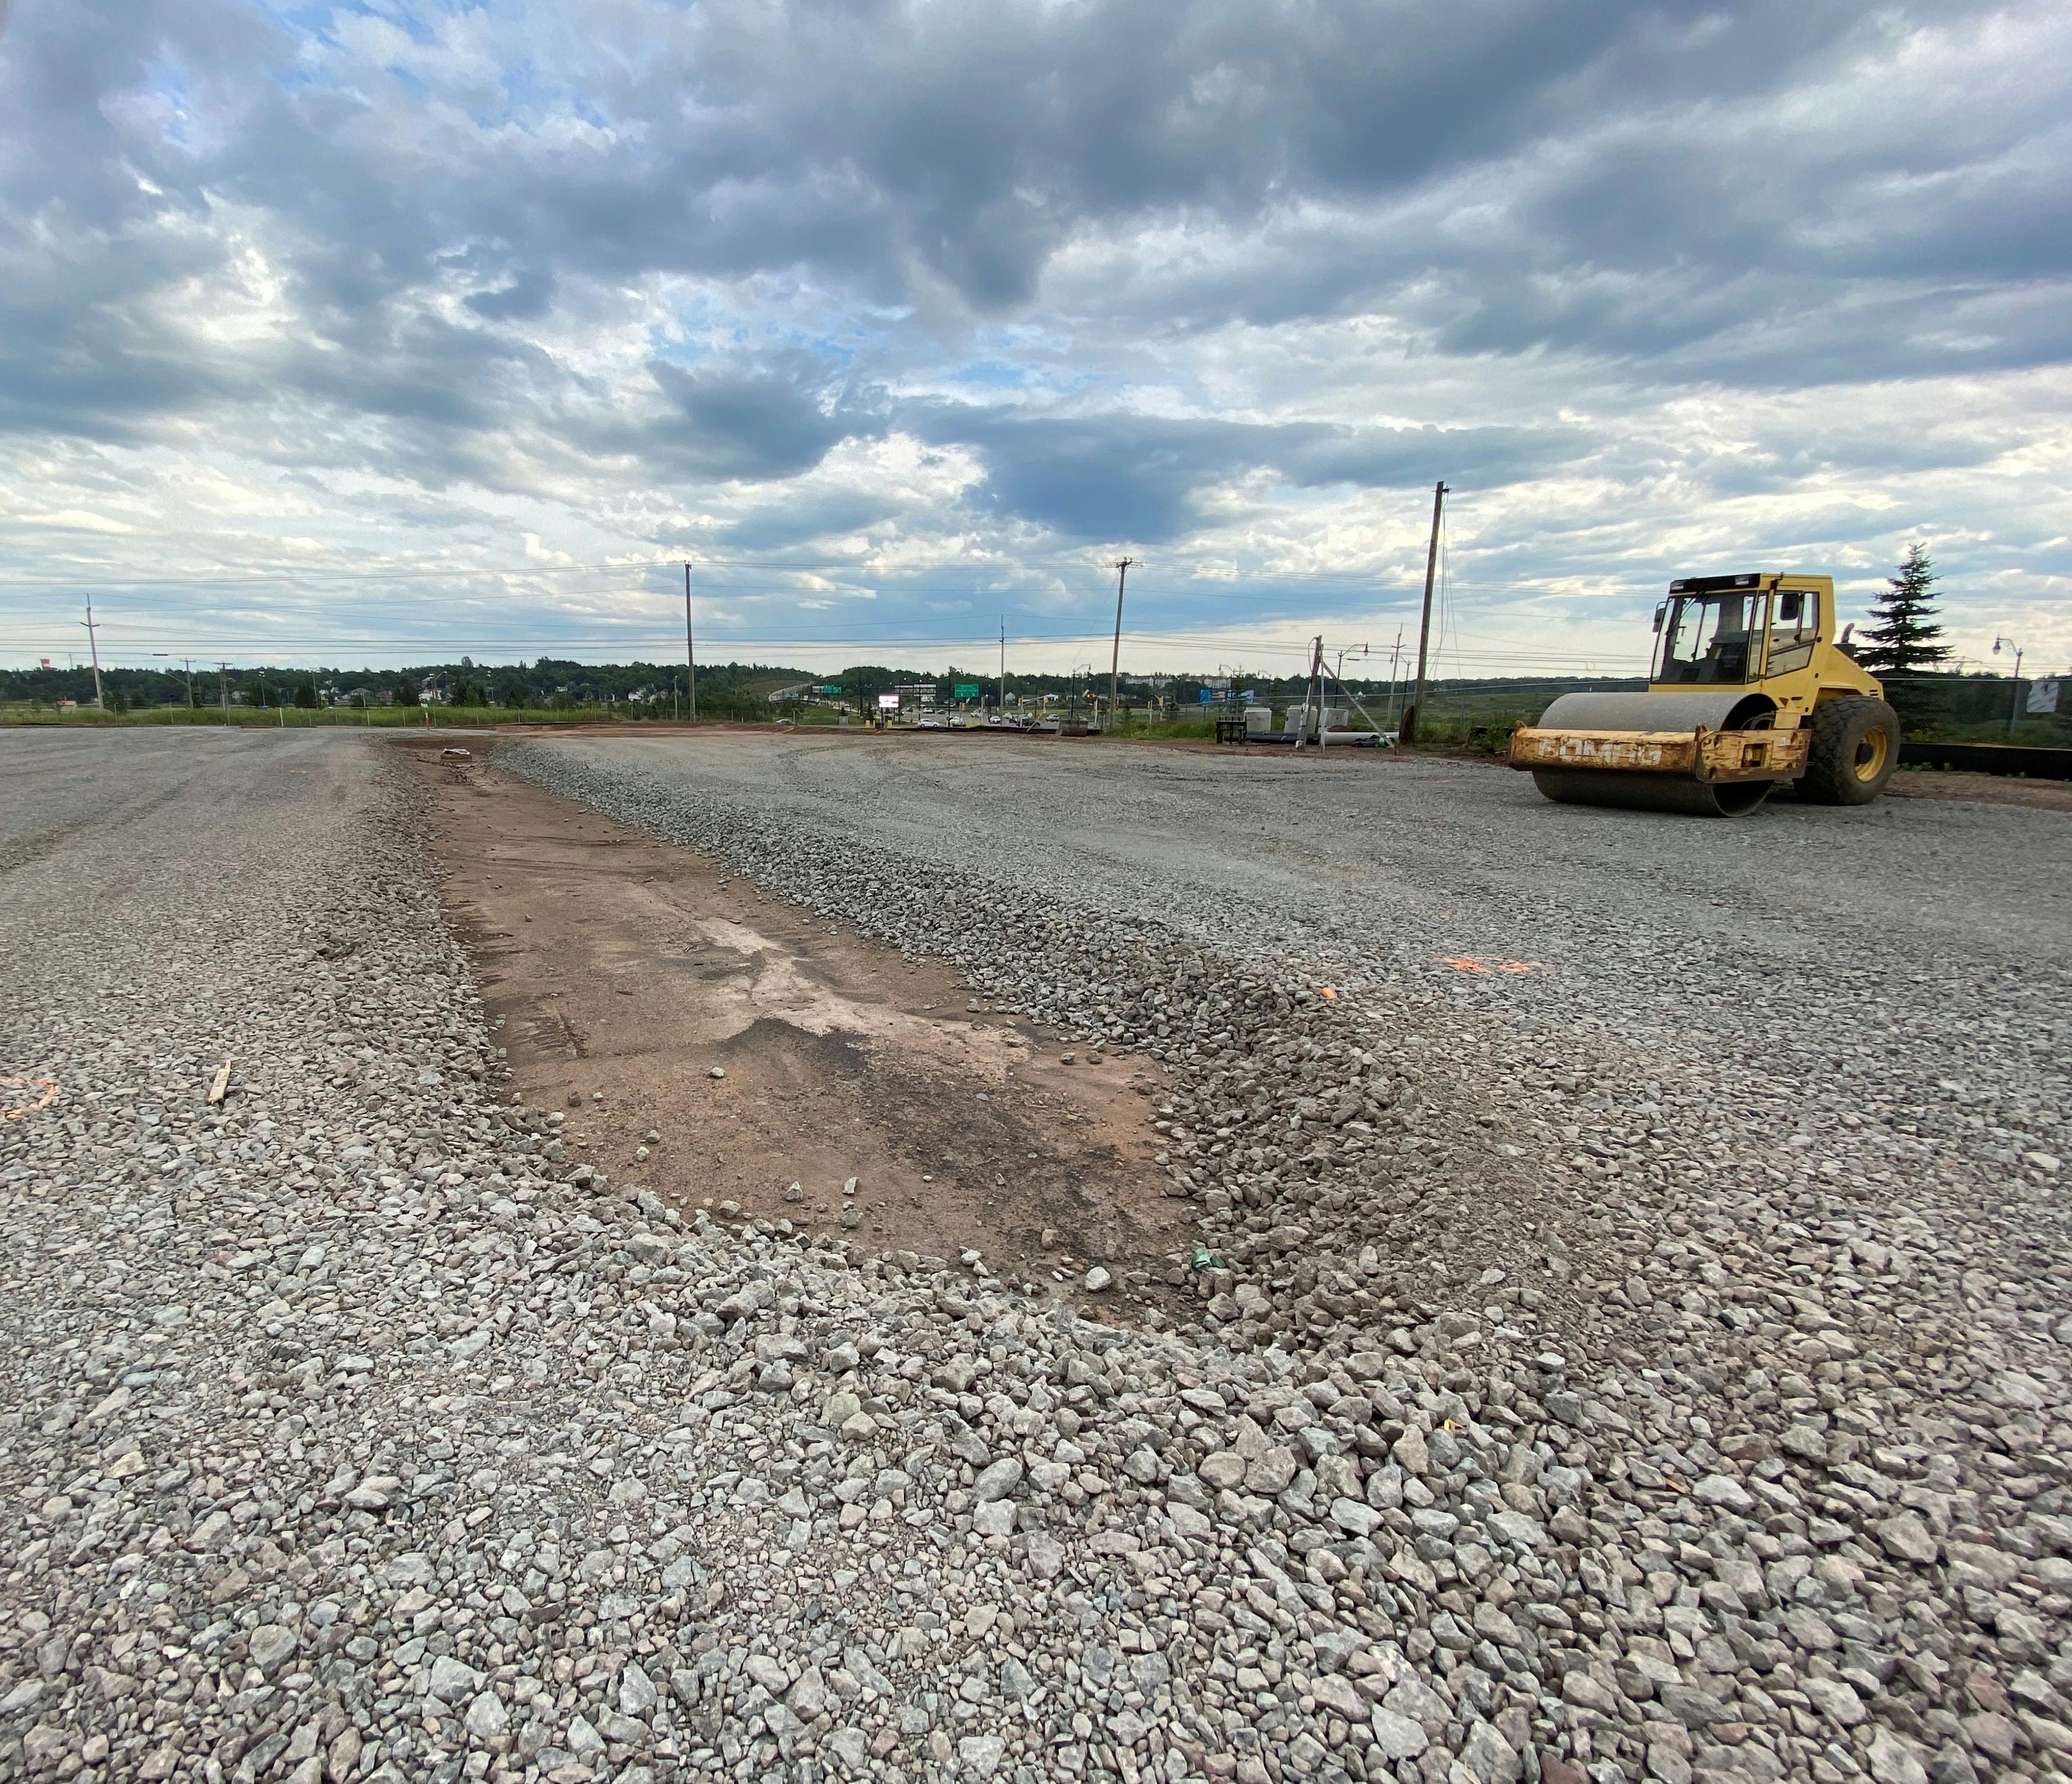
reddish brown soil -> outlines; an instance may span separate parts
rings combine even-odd
[[[682,1208],[727,1209],[851,1241],[863,1253],[906,1250],[952,1260],[972,1248],[997,1275],[1054,1287],[1101,1261],[1120,1280],[1104,1305],[1167,1299],[1166,1273],[1187,1240],[1183,1202],[1167,1197],[1150,1121],[1160,1068],[1141,1061],[1090,1061],[1013,1017],[968,1009],[971,994],[944,967],[917,962],[771,896],[689,850],[670,847],[498,770],[483,757],[443,761],[436,739],[403,742],[424,776],[446,872],[445,896],[473,956],[483,995],[526,1105],[563,1113],[569,1159],[594,1162],[617,1184],[639,1183]]]

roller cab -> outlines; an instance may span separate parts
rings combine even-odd
[[[1685,578],[1672,583],[1656,613],[1650,684],[1646,693],[1573,693],[1555,700],[1536,726],[1519,726],[1511,739],[1510,765],[1532,774],[1541,793],[1557,801],[1731,817],[1753,811],[1779,786],[1790,785],[1814,802],[1860,805],[1878,797],[1897,761],[1900,727],[1881,687],[1836,643],[1832,580],[1789,572]]]

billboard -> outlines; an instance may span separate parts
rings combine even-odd
[[[900,696],[896,693],[881,693],[878,697],[878,705],[882,709],[896,711],[900,704]]]

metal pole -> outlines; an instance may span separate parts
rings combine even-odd
[[[1113,565],[1118,571],[1118,592],[1111,670],[1111,690],[1110,724],[1116,724],[1119,713],[1119,648],[1123,609],[1124,592],[1127,571],[1137,560],[1126,557]]]
[[[1429,637],[1440,524],[1444,498],[1449,488],[1442,481],[1436,484],[1424,586],[1414,694],[1401,726],[1402,740],[1415,744],[1422,719],[1425,691]]]
[[[1001,617],[999,689],[1000,712],[1004,724],[1005,712],[1005,644],[1004,614]]]
[[[684,564],[684,590],[686,626],[688,701],[690,721],[694,724],[697,716],[694,635],[693,626],[692,584],[692,564],[687,560]]]

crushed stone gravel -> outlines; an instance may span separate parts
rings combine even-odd
[[[356,738],[0,736],[10,803],[0,815],[0,1073],[55,1079],[58,1100],[0,1123],[0,1776],[225,1779],[976,1778],[1485,1784],[2049,1777],[2072,1766],[2072,1544],[2063,1372],[2072,1336],[2062,1185],[2065,935],[2054,814],[1910,806],[1925,828],[1830,836],[1789,813],[1770,855],[1699,825],[1520,832],[1508,781],[1165,765],[1116,752],[1014,759],[1004,789],[958,762],[716,739],[676,747],[533,744],[504,755],[533,777],[967,974],[976,998],[1159,1069],[1170,1179],[1202,1235],[1178,1269],[1198,1315],[1123,1329],[1098,1292],[1051,1304],[948,1264],[719,1224],[560,1159],[545,1113],[514,1107],[438,892],[410,781]],[[1389,852],[1413,818],[1435,832],[1413,860]],[[1747,892],[1807,909],[1778,932]]]

